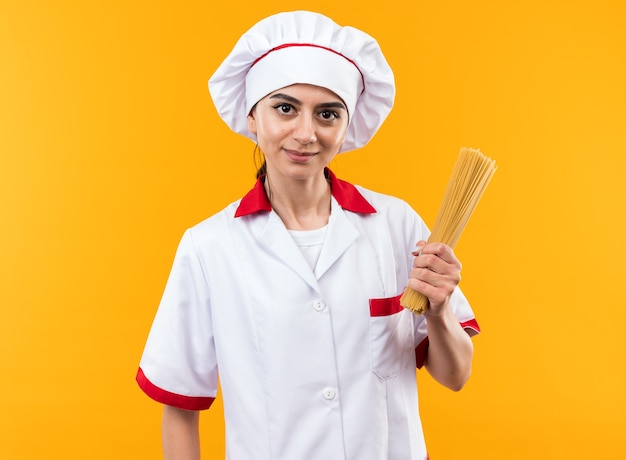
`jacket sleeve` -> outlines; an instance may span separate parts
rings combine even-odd
[[[218,383],[218,374],[213,333],[209,287],[198,258],[191,232],[188,230],[181,239],[163,295],[146,343],[137,376],[137,381],[142,390],[153,399],[164,404],[190,410],[200,410],[209,408],[217,393]]]

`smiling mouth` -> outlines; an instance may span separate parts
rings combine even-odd
[[[317,154],[317,152],[303,152],[295,150],[284,149],[285,152],[289,158],[293,161],[299,162],[301,163],[309,161],[309,160]]]

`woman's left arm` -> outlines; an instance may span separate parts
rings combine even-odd
[[[425,316],[429,342],[427,358],[425,364],[428,371],[439,383],[455,391],[459,391],[470,377],[473,353],[473,345],[471,339],[461,326],[450,306],[450,299],[460,280],[461,264],[450,247],[441,243],[428,243],[419,241],[415,252],[414,267],[411,271],[408,286],[429,298],[429,307],[424,314]]]

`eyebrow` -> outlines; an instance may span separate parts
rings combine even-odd
[[[282,99],[294,104],[298,105],[302,105],[302,102],[296,98],[283,93],[277,93],[270,96],[270,99]],[[317,104],[317,108],[336,108],[348,111],[346,107],[342,102],[336,101],[338,102],[328,102]]]

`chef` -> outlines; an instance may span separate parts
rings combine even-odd
[[[224,407],[227,458],[234,460],[423,460],[428,458],[418,409],[416,369],[424,366],[439,383],[458,391],[470,376],[473,348],[470,337],[480,330],[469,305],[458,287],[461,264],[447,245],[426,242],[429,232],[419,215],[404,201],[342,181],[327,167],[336,154],[363,147],[377,131],[393,106],[395,93],[394,76],[376,41],[363,31],[339,25],[318,13],[299,11],[272,15],[247,30],[209,81],[209,89],[220,116],[235,131],[252,139],[263,156],[254,187],[244,197],[188,230],[183,235],[141,359],[136,381],[147,395],[164,405],[163,444],[165,459],[200,459],[198,424],[200,411],[210,408],[220,384]],[[420,317],[400,306],[399,298],[407,285],[428,297],[430,308]]]

